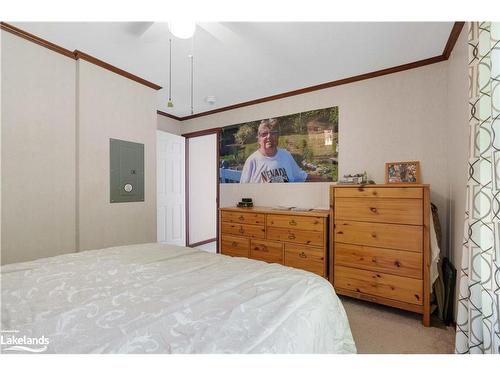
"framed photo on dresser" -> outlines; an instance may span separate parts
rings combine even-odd
[[[419,161],[401,161],[399,162],[389,162],[385,164],[385,184],[406,184],[411,183],[420,184],[420,166]]]

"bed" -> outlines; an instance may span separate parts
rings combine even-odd
[[[264,262],[207,253],[196,249],[153,243],[87,251],[3,266],[1,270],[2,292],[2,330],[18,337],[44,337],[51,341],[46,346],[29,349],[46,353],[355,353],[356,349],[343,306],[328,281],[309,272]],[[23,351],[2,344],[2,352]]]

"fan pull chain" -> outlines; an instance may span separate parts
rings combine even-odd
[[[194,63],[193,59],[194,59],[193,55],[189,55],[191,68],[191,109],[191,115],[195,114],[194,113],[194,99],[193,94],[194,96],[194,73],[193,75],[194,67]]]

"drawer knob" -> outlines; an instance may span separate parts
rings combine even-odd
[[[237,242],[233,241],[231,245],[233,247],[237,247],[238,246]]]
[[[238,219],[241,221],[245,220],[244,219],[244,218],[241,214]]]
[[[377,208],[373,207],[371,207],[370,210],[371,212],[376,213],[377,213]]]
[[[243,234],[244,232],[243,226],[242,228],[241,225],[238,231],[238,232]]]
[[[371,237],[375,239],[377,238],[377,235],[374,231],[372,234],[371,232]]]
[[[296,238],[296,236],[292,233],[291,233],[287,236],[289,237],[287,238],[292,240]]]
[[[293,226],[296,226],[297,224],[297,222],[296,221],[292,219],[292,220],[289,221],[289,224]]]
[[[396,267],[400,268],[398,267],[401,267],[401,263],[399,261],[395,261],[394,265],[395,263]]]
[[[264,252],[269,252],[268,248],[266,247],[268,246],[262,245],[261,244],[261,248],[257,247],[256,246],[255,250],[260,250]]]
[[[301,251],[303,252],[299,253],[299,257],[303,258],[307,258],[307,254],[306,256],[305,252]]]

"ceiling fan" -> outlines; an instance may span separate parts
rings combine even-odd
[[[128,25],[127,30],[129,33],[148,41],[154,41],[167,36],[173,36],[182,39],[188,39],[195,34],[195,28],[200,28],[200,31],[206,32],[218,42],[227,42],[235,37],[234,32],[232,31],[222,23],[212,22],[175,21],[172,21],[169,26],[169,22],[132,22]]]
[[[193,72],[194,60],[194,39],[196,39],[196,33],[208,34],[213,41],[221,43],[225,40],[229,42],[229,38],[233,33],[228,28],[219,23],[213,23],[175,22],[132,22],[127,25],[127,32],[147,43],[153,43],[164,40],[169,44],[169,64],[168,95],[167,108],[173,108],[174,104],[172,97],[172,58],[173,54],[172,45],[179,44],[186,46],[186,42],[191,45],[188,56],[190,74],[188,83],[190,88],[190,113],[194,114],[193,93],[194,89],[193,84],[194,77]],[[210,106],[215,106],[216,100],[215,96],[207,96],[204,101]]]

